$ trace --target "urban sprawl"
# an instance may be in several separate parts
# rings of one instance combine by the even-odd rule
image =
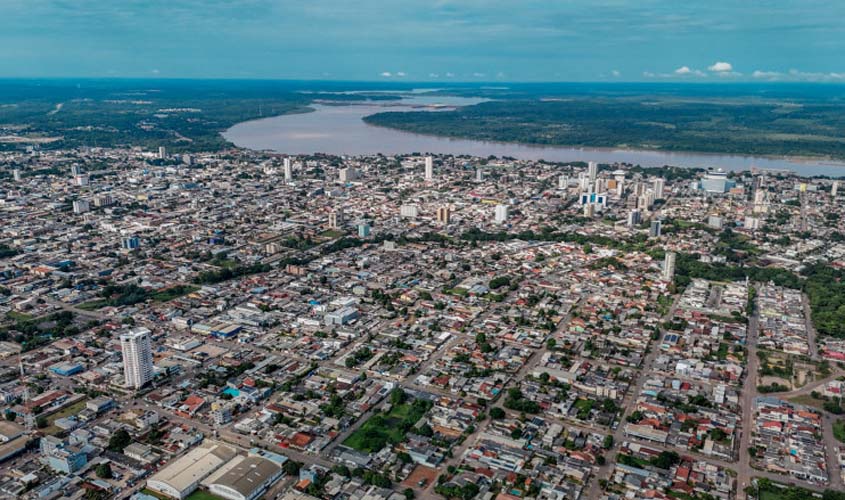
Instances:
[[[845,489],[845,405],[845,328],[829,306],[845,266],[845,205],[838,181],[777,172],[545,162],[450,156],[289,156],[238,150],[178,156],[161,150],[90,149],[0,152],[0,498],[180,500],[477,498],[482,499],[759,499],[787,488],[802,488],[810,495]]]

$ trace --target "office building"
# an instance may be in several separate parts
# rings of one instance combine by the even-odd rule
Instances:
[[[284,158],[283,162],[284,178],[286,183],[290,183],[293,179],[291,159],[289,158]]]
[[[430,156],[425,156],[425,181],[432,181],[434,177],[433,164],[433,158]]]
[[[676,254],[673,252],[666,252],[664,260],[663,273],[663,279],[666,281],[672,281],[674,276],[675,270],[675,266]]]
[[[150,333],[148,329],[141,327],[132,330],[120,336],[121,346],[123,359],[125,380],[125,385],[131,388],[138,389],[142,387],[153,378],[154,373]]]
[[[122,239],[122,248],[125,250],[132,250],[136,249],[140,247],[140,239],[136,236],[129,236],[131,237],[126,237]]]
[[[73,212],[76,214],[82,214],[88,212],[90,209],[90,205],[88,201],[83,199],[73,201]]]
[[[508,218],[508,214],[509,210],[507,205],[498,204],[500,205],[496,205],[494,212],[494,219],[497,224],[502,224],[506,222]]]
[[[445,225],[449,224],[450,220],[450,208],[446,206],[442,207],[438,207],[436,217],[438,223]]]
[[[657,220],[655,220],[651,222],[649,234],[650,237],[660,237],[661,235],[661,231],[662,225],[661,221]]]
[[[579,202],[582,206],[589,205],[593,206],[593,211],[601,211],[606,207],[607,203],[607,197],[606,193],[588,192],[590,193],[582,193],[579,198]]]

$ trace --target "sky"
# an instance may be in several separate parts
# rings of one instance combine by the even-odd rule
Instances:
[[[798,81],[845,82],[845,0],[219,0],[0,0],[0,77],[109,77],[444,81]]]

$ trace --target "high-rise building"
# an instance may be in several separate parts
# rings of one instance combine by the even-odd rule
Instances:
[[[591,184],[595,182],[597,176],[598,170],[598,166],[596,162],[592,161],[588,162],[588,174],[589,180]]]
[[[285,182],[288,183],[292,182],[293,177],[292,170],[292,166],[290,158],[284,158],[283,162],[284,176]]]
[[[653,220],[651,223],[650,227],[649,236],[652,237],[660,237],[661,235],[661,231],[662,225],[661,221],[657,220]]]
[[[330,229],[337,229],[343,225],[344,219],[343,208],[339,208],[330,212],[328,218],[328,225]]]
[[[80,186],[85,186],[89,185],[89,179],[88,175],[82,174],[80,175],[75,176],[74,181],[75,185]]]
[[[194,156],[193,156],[189,154],[182,154],[181,156],[181,160],[184,165],[191,166],[194,164]]]
[[[158,149],[158,158],[161,159],[165,159],[167,158],[167,154],[166,147],[162,146],[161,145]]]
[[[673,252],[666,252],[664,260],[663,273],[663,279],[666,281],[672,281],[674,276],[675,270],[675,266],[676,254]]]
[[[21,171],[18,169],[14,169],[13,172],[13,178],[15,182],[20,182],[22,177],[21,176]]]
[[[400,216],[404,218],[417,218],[419,211],[418,206],[413,204],[405,204],[400,207]]]
[[[568,189],[569,183],[569,176],[565,175],[560,175],[558,178],[558,189],[559,189],[563,190]]]
[[[359,238],[364,238],[369,236],[371,232],[371,227],[366,223],[362,223],[357,226],[357,230]]]
[[[349,167],[345,168],[341,168],[339,171],[339,178],[340,182],[345,183],[354,181],[357,177],[357,170],[353,167]]]
[[[505,223],[508,218],[508,214],[509,210],[507,205],[500,204],[496,205],[494,213],[495,218],[494,219],[496,223],[501,224]]]
[[[831,195],[832,197],[836,197],[838,193],[839,181],[835,179],[832,183],[831,188]]]
[[[450,208],[447,206],[437,207],[437,212],[436,217],[438,223],[445,225],[449,224],[450,220],[450,214],[451,216]]]
[[[475,181],[478,182],[483,182],[484,180],[484,172],[482,168],[478,167],[476,170]]]
[[[656,178],[653,183],[653,187],[654,195],[656,199],[662,199],[664,194],[665,186],[665,180],[662,178]]]
[[[425,181],[432,181],[434,177],[433,164],[433,158],[430,156],[425,156]]]
[[[95,207],[106,207],[112,205],[114,201],[111,195],[107,194],[103,194],[96,196],[93,200]]]
[[[628,220],[628,226],[633,227],[639,225],[641,222],[641,212],[636,209],[629,211]]]
[[[132,250],[136,249],[140,247],[140,239],[136,236],[129,236],[131,237],[126,237],[122,239],[122,248],[125,250]]]
[[[82,214],[87,212],[91,209],[88,201],[83,199],[73,201],[73,210],[75,214]]]
[[[139,389],[152,380],[154,373],[150,333],[148,329],[142,327],[136,328],[120,336],[121,347],[123,359],[125,380],[125,385],[130,388]]]
[[[77,164],[73,164],[71,167],[71,174],[74,176],[78,176],[82,174],[82,168]]]

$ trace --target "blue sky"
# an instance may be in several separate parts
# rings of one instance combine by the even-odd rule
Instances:
[[[770,81],[845,81],[845,0],[829,0],[294,0],[0,0],[0,77],[88,77],[253,78],[428,81]]]

